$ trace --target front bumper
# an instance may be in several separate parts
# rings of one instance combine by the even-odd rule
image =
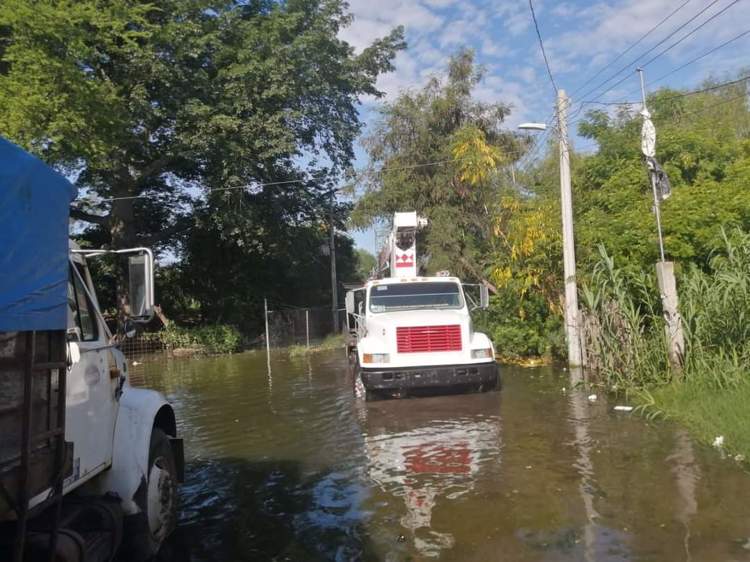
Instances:
[[[499,376],[497,363],[493,362],[455,365],[446,365],[384,369],[361,369],[361,376],[362,382],[367,390],[383,391],[461,387],[475,387],[490,390],[499,386]]]

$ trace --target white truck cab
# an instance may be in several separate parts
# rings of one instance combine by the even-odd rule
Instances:
[[[422,391],[469,389],[487,390],[496,388],[499,380],[493,344],[485,334],[472,330],[471,308],[486,306],[488,299],[487,288],[480,286],[480,303],[475,306],[458,278],[445,275],[425,277],[416,275],[417,262],[415,232],[420,223],[415,213],[397,213],[387,249],[381,255],[381,261],[389,261],[391,276],[368,281],[363,287],[349,292],[346,300],[348,314],[354,323],[349,351],[356,358],[358,391],[368,396],[413,394]]]

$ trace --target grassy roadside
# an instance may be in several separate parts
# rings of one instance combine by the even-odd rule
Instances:
[[[659,292],[652,272],[625,270],[615,266],[614,260],[603,250],[590,278],[582,287],[582,301],[584,312],[584,340],[594,380],[607,388],[627,390],[640,397],[645,415],[662,414],[684,425],[699,439],[710,444],[719,436],[724,451],[750,459],[750,344],[750,233],[736,230],[716,241],[716,250],[706,267],[684,266],[677,273],[680,311],[684,335],[684,359],[681,371],[676,373],[667,360],[665,331]]]
[[[741,455],[737,460],[750,459],[750,386],[750,380],[746,380],[734,386],[718,389],[690,382],[668,384],[645,394],[647,412],[657,412],[685,426],[697,439],[710,444],[718,437],[723,437],[723,449],[733,455]]]
[[[320,342],[314,345],[311,345],[309,348],[304,345],[294,345],[289,347],[288,350],[290,357],[297,357],[306,355],[312,353],[337,349],[343,349],[345,342],[345,334],[337,334],[335,335],[330,335]]]

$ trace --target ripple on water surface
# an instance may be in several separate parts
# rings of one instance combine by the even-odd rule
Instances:
[[[181,523],[172,545],[172,559],[197,561],[304,560],[336,560],[577,561],[750,560],[750,476],[712,450],[695,444],[684,431],[669,424],[652,424],[631,415],[614,413],[604,399],[590,404],[583,395],[560,392],[568,383],[563,374],[548,369],[505,369],[502,392],[367,403],[355,400],[345,358],[338,352],[293,359],[276,354],[269,376],[264,355],[253,353],[214,358],[147,361],[134,370],[137,382],[163,391],[175,405],[187,455],[187,481],[183,487]]]

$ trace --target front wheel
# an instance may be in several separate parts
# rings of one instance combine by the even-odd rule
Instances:
[[[135,561],[151,561],[157,554],[162,544],[176,526],[178,497],[177,490],[177,470],[173,452],[167,434],[159,428],[154,428],[151,435],[149,451],[148,479],[146,485],[146,492],[140,516],[141,523],[135,527],[126,547],[126,555],[124,559]]]
[[[163,541],[175,529],[177,518],[177,471],[173,452],[167,435],[160,429],[154,429],[152,432],[149,457],[149,476],[147,500],[147,516],[153,549],[155,553]]]

